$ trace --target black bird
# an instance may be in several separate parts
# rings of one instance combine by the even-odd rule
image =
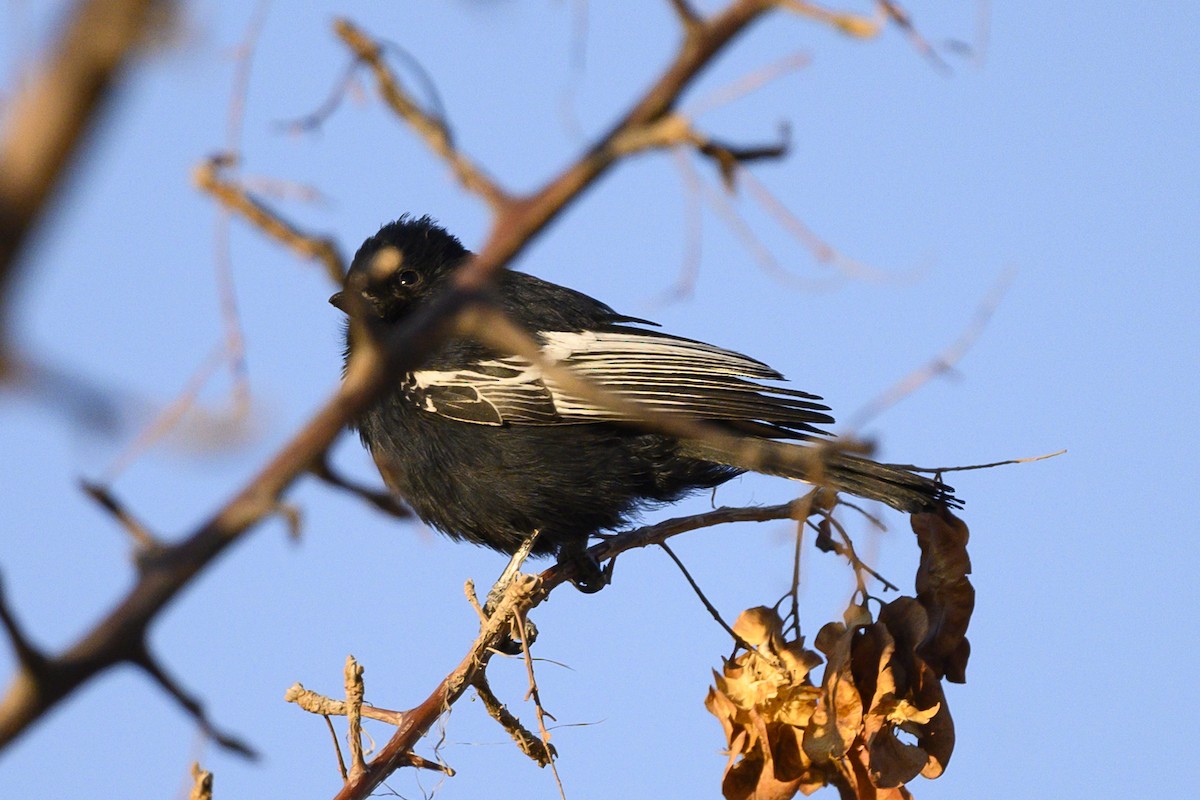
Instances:
[[[527,359],[500,354],[468,339],[450,339],[419,369],[406,375],[354,424],[389,488],[409,504],[420,518],[445,534],[511,554],[535,531],[540,532],[533,553],[573,557],[583,551],[591,534],[621,526],[636,512],[727,481],[749,468],[731,448],[649,432],[603,406],[566,393]],[[654,323],[621,314],[589,296],[526,274],[503,270],[494,279],[491,298],[511,319],[532,333],[548,356],[619,396],[662,412],[675,412],[738,435],[769,440],[811,440],[825,433],[817,426],[834,422],[818,396],[760,382],[783,380],[775,369],[742,354],[643,327]],[[448,285],[454,270],[470,256],[459,240],[428,218],[403,217],[384,226],[356,252],[344,289],[330,300],[345,312],[369,314],[377,325],[396,326]],[[805,459],[791,458],[763,471],[822,484],[910,512],[956,503],[950,487],[901,467],[830,451],[825,455],[820,476],[806,474]],[[348,325],[346,357],[352,346]]]

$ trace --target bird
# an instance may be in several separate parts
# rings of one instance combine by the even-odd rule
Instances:
[[[377,401],[352,422],[389,490],[403,500],[425,523],[448,536],[512,555],[533,537],[532,554],[578,561],[593,535],[623,527],[646,510],[719,485],[751,469],[815,483],[913,513],[958,504],[951,487],[904,466],[885,464],[827,447],[819,461],[806,457],[834,421],[820,396],[781,385],[782,374],[761,361],[734,351],[658,330],[654,322],[622,314],[597,299],[524,272],[501,270],[493,279],[486,298],[531,335],[547,357],[625,401],[635,401],[654,412],[680,415],[727,434],[718,442],[663,433],[630,418],[628,410],[569,393],[537,363],[460,336],[448,338],[416,368],[399,376]],[[366,239],[354,256],[343,288],[329,300],[349,316],[362,315],[380,331],[399,326],[450,286],[455,271],[473,255],[456,237],[428,216],[403,215]],[[745,448],[727,446],[729,442],[774,443],[790,456],[771,464],[745,463]],[[355,346],[355,328],[346,321],[345,365]]]

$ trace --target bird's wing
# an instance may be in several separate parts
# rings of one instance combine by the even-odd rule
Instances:
[[[539,333],[545,355],[625,401],[643,404],[654,411],[678,413],[696,419],[732,422],[762,435],[789,436],[823,432],[812,426],[832,422],[818,396],[786,388],[765,385],[750,379],[781,379],[777,372],[761,362],[738,353],[693,340],[621,326],[598,331],[552,331]],[[481,424],[545,425],[630,420],[635,416],[611,409],[595,400],[570,394],[535,365],[519,357],[481,359],[462,368],[421,370],[410,374],[404,392],[418,407],[456,420]]]

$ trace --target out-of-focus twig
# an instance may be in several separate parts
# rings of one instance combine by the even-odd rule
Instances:
[[[134,51],[148,32],[154,13],[174,6],[164,0],[85,0],[76,3],[55,44],[20,92],[7,104],[4,129],[0,134],[0,377],[3,373],[7,345],[7,301],[17,261],[30,234],[74,156],[82,144]]]
[[[1010,269],[1004,272],[977,308],[968,326],[952,344],[924,365],[911,372],[854,414],[849,424],[849,430],[856,430],[933,379],[950,371],[970,350],[984,330],[1015,277],[1015,270]]]

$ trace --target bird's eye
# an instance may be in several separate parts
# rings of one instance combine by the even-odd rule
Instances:
[[[407,269],[400,272],[397,277],[397,281],[400,286],[409,287],[413,287],[420,283],[421,279],[421,273],[411,269]]]

